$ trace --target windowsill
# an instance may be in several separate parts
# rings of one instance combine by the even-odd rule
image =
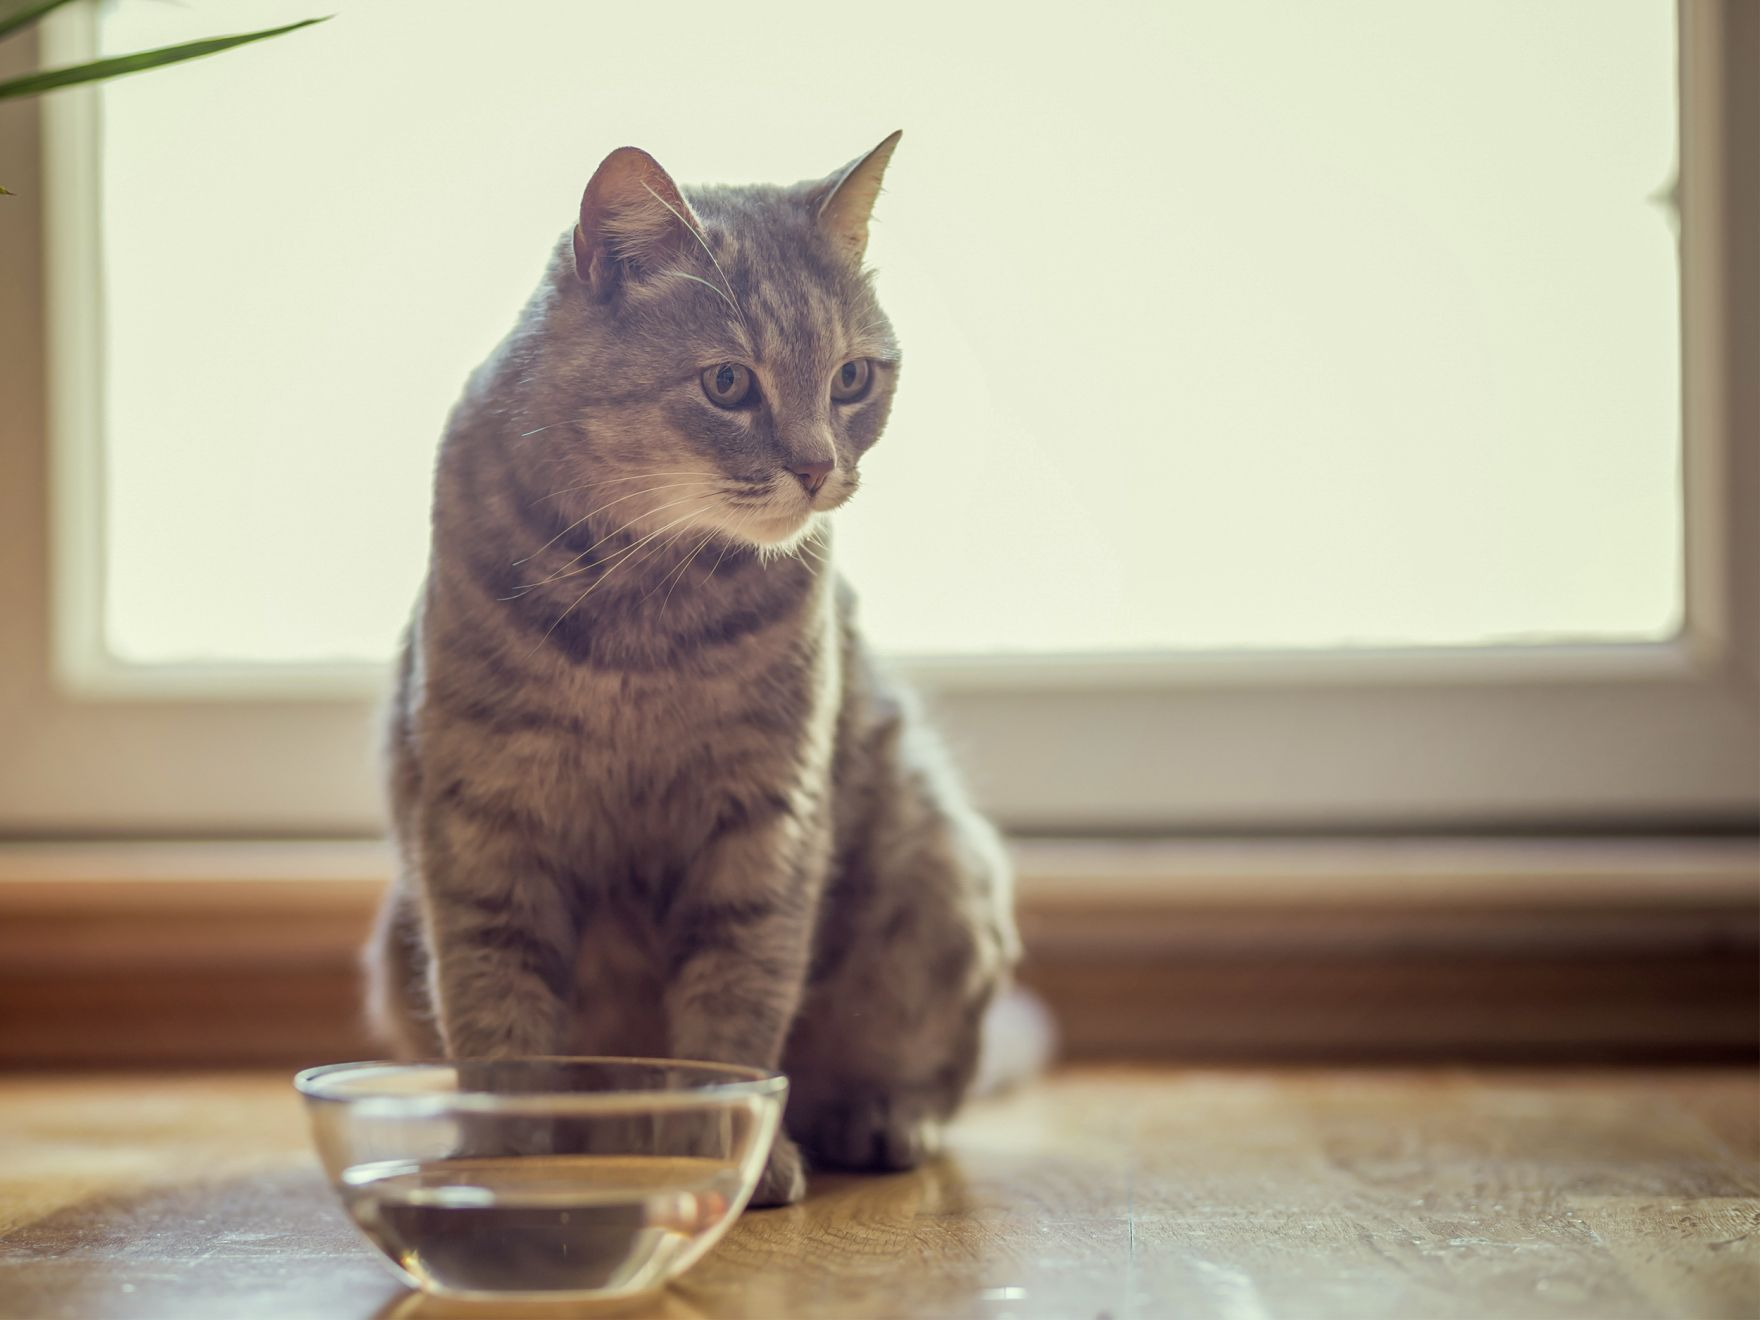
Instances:
[[[1022,976],[1053,1004],[1070,1054],[1087,1057],[1749,1058],[1760,1035],[1753,992],[1760,969],[1760,851],[1751,839],[1017,840],[1020,920],[1029,955]],[[392,863],[384,845],[364,841],[104,843],[0,844],[0,1064],[308,1061],[370,1051],[354,1009],[356,953]]]
[[[1139,904],[1171,909],[1299,904],[1332,908],[1386,902],[1407,906],[1552,906],[1596,908],[1623,901],[1689,906],[1760,898],[1760,842],[1742,837],[1560,838],[1440,837],[1078,839],[1027,837],[1012,841],[1019,897],[1025,904]],[[375,896],[392,871],[390,848],[378,840],[261,840],[0,842],[0,914],[67,902],[83,904],[150,894],[156,902],[333,903],[346,894]]]

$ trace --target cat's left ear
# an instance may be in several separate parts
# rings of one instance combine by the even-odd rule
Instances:
[[[821,229],[856,265],[862,261],[868,241],[870,217],[879,193],[886,167],[902,135],[901,130],[892,133],[871,151],[826,180],[821,193],[823,200],[818,203],[818,222]]]
[[[614,150],[597,168],[584,193],[573,241],[577,277],[601,297],[606,297],[620,278],[651,271],[677,258],[685,247],[703,241],[701,224],[667,172],[650,155],[632,146]]]

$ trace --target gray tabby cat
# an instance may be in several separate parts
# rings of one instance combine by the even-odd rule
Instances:
[[[520,323],[471,378],[447,425],[437,468],[430,567],[402,652],[390,731],[391,795],[401,868],[369,949],[372,1016],[403,1055],[657,1054],[785,1068],[793,1085],[786,1121],[756,1204],[791,1202],[804,1193],[804,1161],[849,1168],[906,1168],[921,1158],[971,1082],[982,1014],[1017,956],[1009,877],[994,831],[970,808],[906,695],[875,670],[855,624],[853,596],[831,571],[828,514],[856,491],[859,461],[882,432],[898,374],[899,348],[862,265],[871,211],[899,134],[828,179],[791,186],[680,188],[648,154],[624,147],[602,162]]]

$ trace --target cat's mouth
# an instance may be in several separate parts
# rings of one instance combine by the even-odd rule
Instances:
[[[855,493],[857,481],[853,475],[848,477],[841,477],[825,486],[817,492],[806,494],[807,515],[824,514],[839,508]]]
[[[767,547],[785,547],[800,539],[810,527],[818,515],[812,508],[803,508],[790,513],[779,513],[771,517],[749,522],[741,530],[744,536],[756,544]]]
[[[844,479],[827,484],[817,491],[769,491],[761,501],[737,498],[731,501],[721,526],[738,538],[766,548],[788,547],[802,538],[816,521],[845,503],[854,492],[857,483],[852,480]]]

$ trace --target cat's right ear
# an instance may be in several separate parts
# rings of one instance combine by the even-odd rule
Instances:
[[[879,194],[886,167],[902,136],[902,129],[893,132],[871,151],[825,181],[813,195],[818,197],[818,222],[821,229],[846,256],[859,266],[866,252],[871,213]]]
[[[703,241],[701,224],[666,171],[650,155],[632,146],[614,150],[597,168],[584,193],[573,241],[577,278],[601,298],[608,296],[621,279],[653,270],[678,257],[685,245]]]

